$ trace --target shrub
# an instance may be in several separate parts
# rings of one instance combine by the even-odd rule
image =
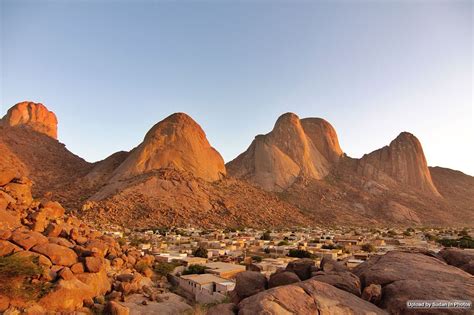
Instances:
[[[265,231],[267,232],[264,232],[261,238],[261,240],[271,240],[270,231]]]
[[[256,262],[261,262],[262,261],[262,257],[260,256],[252,256],[252,260]]]
[[[198,247],[194,252],[193,250],[193,256],[197,257],[208,258],[208,253],[207,249],[206,249],[202,247]]]
[[[162,262],[160,263],[155,264],[154,268],[155,272],[161,275],[162,276],[166,276],[172,272],[179,264],[173,263]]]
[[[453,247],[466,248],[470,248],[470,249],[474,248],[474,240],[469,236],[463,236],[463,237],[456,239],[441,239],[437,240],[437,242],[446,247]]]
[[[288,254],[289,257],[306,258],[311,258],[314,256],[309,252],[304,250],[296,249],[291,249]]]
[[[336,249],[342,249],[342,246],[338,245],[330,244],[325,244],[320,247],[323,249],[331,249],[329,250]]]
[[[366,252],[375,252],[376,250],[375,246],[371,244],[363,244],[361,247],[362,250]]]
[[[192,265],[188,267],[189,268],[183,271],[183,275],[196,274],[204,274],[207,268],[206,266],[198,265]]]
[[[286,241],[281,241],[276,245],[279,246],[285,246],[290,244]]]
[[[40,276],[43,272],[43,268],[38,263],[38,257],[31,256],[29,257],[24,257],[13,254],[5,257],[0,257],[0,294],[15,298],[31,300],[35,300],[48,292],[52,284],[46,284],[40,281],[32,282],[31,280]]]

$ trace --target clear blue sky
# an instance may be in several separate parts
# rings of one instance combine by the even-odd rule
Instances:
[[[41,1],[1,0],[1,116],[11,106],[22,100],[42,102],[59,117],[59,139],[72,151],[90,161],[102,159],[118,150],[128,150],[140,143],[149,127],[171,113],[180,111],[188,113],[203,127],[212,145],[229,161],[245,150],[256,135],[270,131],[279,114],[290,111],[302,117],[322,117],[331,122],[337,130],[342,148],[350,156],[359,157],[387,144],[402,131],[412,132],[421,140],[429,163],[461,170],[474,176],[473,75],[473,5],[471,1],[257,1],[66,1]]]

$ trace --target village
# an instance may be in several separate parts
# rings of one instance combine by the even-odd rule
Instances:
[[[470,240],[472,231],[429,228],[386,229],[364,228],[306,228],[269,231],[271,230],[244,229],[206,230],[191,228],[153,229],[141,231],[109,232],[121,241],[136,246],[145,254],[154,255],[156,263],[155,271],[166,277],[176,293],[196,303],[205,304],[220,303],[228,299],[228,295],[235,287],[235,276],[239,273],[247,270],[260,272],[267,277],[280,270],[284,270],[290,262],[302,258],[312,258],[318,267],[323,258],[337,261],[352,269],[374,255],[381,255],[394,250],[416,250],[437,252],[444,247],[436,240],[454,240],[466,235]]]

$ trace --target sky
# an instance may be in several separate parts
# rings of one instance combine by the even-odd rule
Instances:
[[[66,1],[46,1],[0,0],[0,117],[15,103],[26,100],[43,103],[59,117],[59,139],[69,150],[91,162],[103,159],[116,151],[132,149],[142,141],[145,134],[154,124],[175,112],[187,112],[203,127],[211,144],[229,161],[245,150],[257,134],[269,133],[278,117],[285,112],[293,112],[302,117],[320,117],[329,121],[336,129],[342,149],[350,156],[358,157],[389,144],[401,131],[411,132],[420,139],[429,165],[449,167],[474,176],[473,55],[473,1],[467,1],[206,1]]]

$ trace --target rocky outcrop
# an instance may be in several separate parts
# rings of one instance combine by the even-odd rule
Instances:
[[[384,147],[369,154],[364,155],[360,160],[358,166],[358,173],[366,178],[383,183],[392,184],[402,184],[419,190],[434,196],[440,195],[432,180],[431,176],[420,141],[413,135],[407,132],[402,132],[396,139],[391,142],[389,146]]]
[[[406,300],[474,300],[474,280],[471,275],[455,267],[446,264],[440,260],[421,253],[413,253],[392,251],[382,256],[374,256],[366,262],[355,268],[354,273],[359,276],[364,290],[372,285],[380,285],[382,289],[381,299],[377,304],[391,314],[404,314],[410,312],[406,307]],[[456,314],[460,310],[450,309],[444,309],[445,314]]]
[[[57,119],[55,114],[47,109],[43,104],[25,101],[17,104],[10,108],[5,116],[0,120],[0,124],[11,127],[21,126],[30,128],[37,132],[45,134],[57,140]]]
[[[272,131],[265,135],[258,135],[248,149],[232,161],[227,164],[228,173],[232,176],[248,180],[268,191],[282,191],[288,187],[300,176],[311,178],[320,179],[327,175],[331,167],[342,156],[342,151],[339,146],[336,132],[328,122],[318,118],[311,118],[300,120],[298,116],[292,113],[287,113],[279,117]]]
[[[246,271],[237,274],[236,279],[236,284],[234,292],[238,301],[258,293],[267,289],[268,285],[267,279],[264,275],[259,272],[250,271]]]
[[[268,282],[268,287],[271,288],[277,287],[279,286],[286,285],[294,283],[301,281],[299,277],[293,272],[289,271],[282,271],[271,275]]]
[[[14,177],[7,183],[3,182],[0,188],[0,195],[9,200],[0,216],[0,254],[2,271],[0,287],[0,312],[7,311],[29,314],[45,314],[51,312],[101,313],[105,302],[104,297],[110,292],[110,301],[114,298],[124,298],[130,294],[147,292],[148,297],[156,296],[156,289],[150,277],[155,276],[151,268],[154,263],[154,257],[142,254],[133,247],[126,245],[121,246],[115,239],[92,229],[79,219],[65,214],[65,210],[59,203],[46,200],[35,200],[31,198],[31,183],[27,180]],[[15,225],[10,225],[9,212],[15,214]],[[118,276],[126,272],[130,277],[126,279]],[[32,199],[25,204],[25,195]],[[12,183],[16,185],[14,190],[8,188]],[[94,298],[104,303],[94,303]]]
[[[239,303],[239,315],[268,314],[369,314],[387,314],[385,311],[370,303],[361,299],[356,296],[325,283],[311,279],[306,281],[284,286],[280,286],[257,294],[245,299]]]
[[[457,267],[473,275],[474,275],[474,249],[469,249],[449,248],[445,248],[439,252],[439,256],[450,265]]]
[[[190,117],[183,113],[175,113],[156,124],[146,135],[143,142],[131,152],[127,158],[117,169],[113,174],[112,181],[129,178],[152,171],[164,168],[172,168],[177,170],[189,172],[195,176],[208,181],[213,181],[221,179],[226,173],[224,162],[220,154],[210,145],[202,128]]]
[[[317,271],[318,269],[315,265],[315,264],[314,260],[307,258],[302,258],[304,259],[300,259],[293,261],[289,262],[286,268],[286,271],[294,272],[300,279],[301,280],[307,280],[307,279],[311,278],[312,273]]]

